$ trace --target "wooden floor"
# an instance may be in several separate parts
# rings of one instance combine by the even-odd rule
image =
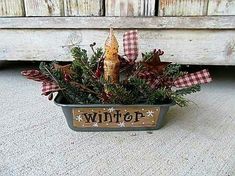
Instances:
[[[166,126],[160,130],[148,132],[144,131],[140,132],[102,132],[98,133],[76,132],[70,130],[60,109],[50,102],[44,97],[40,95],[40,84],[29,81],[20,76],[20,71],[27,67],[34,67],[36,64],[22,63],[17,62],[5,63],[0,64],[0,142],[0,175],[9,176],[28,176],[51,175],[55,176],[74,175],[89,176],[104,175],[121,176],[125,175],[136,176],[142,175],[147,176],[155,175],[162,176],[168,175],[177,176],[196,176],[200,175],[213,176],[230,176],[235,175],[235,107],[235,86],[234,67],[214,67],[210,68],[214,79],[213,83],[203,86],[202,91],[189,97],[193,102],[186,108],[180,108],[176,106],[170,110],[167,116],[168,122]]]

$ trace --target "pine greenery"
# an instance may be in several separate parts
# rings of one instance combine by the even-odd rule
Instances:
[[[112,84],[108,81],[104,80],[102,72],[103,72],[102,62],[103,58],[103,49],[101,48],[93,49],[94,53],[89,59],[87,51],[79,47],[75,47],[70,51],[74,59],[71,65],[71,73],[68,75],[61,70],[52,68],[54,63],[48,64],[44,62],[41,63],[39,68],[43,74],[48,76],[58,84],[61,89],[61,92],[68,103],[75,104],[99,104],[103,103],[116,104],[162,104],[175,103],[181,106],[187,106],[188,100],[184,96],[195,92],[200,91],[200,85],[198,85],[186,88],[173,90],[169,84],[164,84],[165,78],[173,80],[184,74],[181,70],[180,65],[175,64],[171,64],[167,66],[162,74],[158,75],[159,80],[163,80],[163,83],[158,87],[151,87],[148,81],[139,77],[138,73],[144,69],[140,63],[136,63],[131,69],[127,68],[131,72],[118,84]],[[143,61],[149,61],[154,53],[151,52],[143,54]],[[101,75],[97,75],[97,71],[102,73]],[[70,79],[66,79],[66,75]]]

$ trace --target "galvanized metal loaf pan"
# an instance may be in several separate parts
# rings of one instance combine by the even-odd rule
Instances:
[[[176,105],[173,103],[169,104],[157,105],[128,105],[106,104],[90,104],[86,105],[74,104],[66,104],[62,95],[58,94],[54,101],[56,105],[61,107],[66,118],[67,123],[70,128],[75,131],[123,131],[146,130],[156,130],[161,128],[165,123],[165,116],[171,105]]]

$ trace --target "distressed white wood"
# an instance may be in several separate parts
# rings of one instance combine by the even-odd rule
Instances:
[[[65,6],[64,4],[65,16],[99,16],[103,15],[103,0],[64,0]]]
[[[235,16],[227,16],[215,17],[209,16],[211,17],[149,17],[145,18],[141,17],[78,17],[50,17],[18,18],[0,18],[0,29],[28,29],[32,28],[43,29],[95,29],[106,29],[110,27],[121,29],[128,29],[132,28],[141,29],[235,29]]]
[[[235,15],[235,0],[210,0],[208,6],[208,15]]]
[[[235,65],[235,32],[232,30],[156,30],[139,30],[140,39],[139,43],[141,52],[148,51],[156,48],[160,48],[165,51],[165,55],[161,58],[164,60],[186,64],[200,64],[223,65]],[[103,46],[108,34],[108,30],[32,30],[0,30],[0,37],[2,41],[0,44],[0,60],[52,60],[67,61],[71,60],[69,52],[70,47],[75,44],[88,49],[89,55],[91,51],[89,47],[89,43],[96,42],[98,46]],[[116,30],[118,40],[120,43],[120,54],[122,54],[122,35],[127,30]]]
[[[208,0],[159,0],[159,16],[200,16],[205,15],[207,14],[207,10]],[[215,0],[211,0],[213,1]]]
[[[155,0],[105,0],[105,7],[106,5],[105,11],[105,15],[108,16],[154,16],[155,14]]]
[[[23,0],[0,0],[0,16],[24,16],[24,7]]]
[[[155,14],[157,10],[156,8],[155,10],[156,6],[156,0],[139,0],[139,16],[155,16]]]
[[[25,6],[26,16],[63,16],[64,12],[64,4],[63,0],[24,0]]]

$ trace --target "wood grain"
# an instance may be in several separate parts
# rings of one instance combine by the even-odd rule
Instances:
[[[65,16],[102,16],[103,14],[104,8],[103,10],[104,3],[103,5],[103,0],[64,0],[65,4]]]
[[[23,0],[0,0],[0,16],[24,16],[24,5]]]
[[[235,0],[210,0],[208,6],[208,15],[235,15]]]
[[[235,65],[235,35],[234,30],[187,30],[181,29],[173,30],[139,30],[139,46],[141,52],[149,51],[155,48],[160,48],[166,52],[162,57],[162,60],[167,61],[175,62],[183,64],[198,64],[221,65]],[[88,30],[84,29],[76,30],[69,29],[65,30],[57,30],[47,29],[41,30],[29,29],[25,30],[21,29],[7,30],[0,30],[0,37],[2,41],[0,44],[0,60],[45,60],[72,61],[69,50],[74,45],[78,45],[88,50],[89,55],[91,54],[90,43],[95,41],[98,46],[104,46],[105,40],[108,36],[109,30],[102,30],[92,29]],[[120,54],[123,54],[122,39],[122,35],[127,30],[116,30],[115,33],[119,42],[120,50]]]
[[[146,18],[140,17],[78,17],[80,18],[74,17],[42,17],[44,18],[39,17],[29,18],[0,18],[0,29],[29,29],[33,28],[42,29],[100,29],[107,29],[111,27],[121,29],[183,29],[235,29],[235,16],[227,16],[215,17],[209,16],[211,17],[150,17]]]
[[[64,14],[64,4],[63,0],[24,0],[26,15],[27,16],[63,16]]]
[[[205,15],[207,14],[207,10],[208,0],[160,0],[159,3],[159,16],[200,16]]]
[[[155,14],[155,0],[105,0],[105,15],[108,16],[154,16]]]

